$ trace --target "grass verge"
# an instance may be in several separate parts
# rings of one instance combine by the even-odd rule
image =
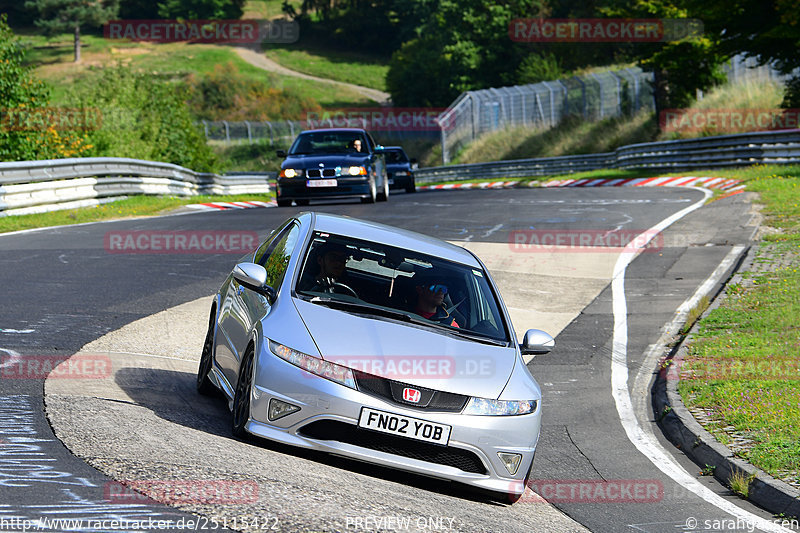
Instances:
[[[753,266],[742,274],[742,282],[728,285],[724,301],[700,321],[681,370],[681,379],[678,388],[687,407],[704,413],[702,423],[710,432],[739,456],[765,471],[796,486],[800,485],[800,334],[797,318],[800,314],[800,167],[762,167],[729,172],[747,180],[747,190],[759,193],[765,225],[774,228],[761,242]]]
[[[268,201],[274,198],[274,194],[251,194],[247,195],[215,196],[203,195],[190,197],[172,197],[136,196],[125,199],[96,206],[37,214],[5,216],[0,218],[0,233],[52,226],[69,225],[104,220],[156,215],[163,214],[181,206],[189,204],[222,201],[242,201],[247,200]]]

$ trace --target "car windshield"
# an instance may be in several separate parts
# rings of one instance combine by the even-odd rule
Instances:
[[[408,158],[404,152],[400,150],[387,150],[385,153],[385,159],[387,164],[396,163],[404,163],[408,162]]]
[[[472,339],[507,343],[510,337],[497,298],[488,281],[486,273],[480,269],[397,247],[324,233],[316,233],[308,250],[295,289],[298,296],[316,303],[348,311],[420,324]]]
[[[300,134],[290,149],[289,155],[322,154],[356,152],[367,152],[368,146],[364,135],[358,132],[344,131],[340,132],[336,131],[321,131],[317,132],[308,132]]]

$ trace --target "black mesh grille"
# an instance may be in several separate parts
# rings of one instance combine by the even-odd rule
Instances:
[[[461,412],[470,397],[442,391],[437,391],[414,385],[413,388],[421,391],[424,397],[432,393],[432,398],[424,406],[406,402],[392,393],[392,387],[393,383],[401,388],[409,385],[353,370],[358,389],[362,392],[376,396],[402,406],[421,410],[445,412]]]
[[[309,169],[307,173],[308,177],[317,178],[315,177],[320,177],[320,170],[316,169]]]
[[[325,177],[332,177],[336,175],[336,173],[335,169],[325,169],[322,171],[322,175]]]
[[[312,423],[301,428],[300,434],[312,439],[337,441],[357,446],[427,462],[450,466],[469,473],[485,474],[487,471],[480,459],[472,452],[462,449],[436,445],[364,429],[343,422],[327,420]]]

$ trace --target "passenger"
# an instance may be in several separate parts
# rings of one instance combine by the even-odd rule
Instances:
[[[418,281],[415,286],[416,294],[416,303],[414,312],[424,318],[459,328],[460,326],[447,310],[444,300],[449,288],[445,284],[439,283],[437,278],[425,276]]]
[[[356,139],[352,141],[352,147],[355,151],[360,152],[362,151],[362,142],[360,139]]]

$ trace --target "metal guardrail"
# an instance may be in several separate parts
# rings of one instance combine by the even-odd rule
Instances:
[[[676,171],[762,164],[777,164],[800,163],[800,130],[763,132],[637,144],[624,146],[613,152],[596,154],[477,163],[425,168],[415,171],[415,179],[417,183],[479,179],[495,179],[511,177],[528,177],[565,174],[609,168],[625,169],[648,168]]]
[[[137,194],[189,196],[204,194],[224,195],[246,193],[269,193],[269,179],[274,177],[274,173],[240,173],[222,176],[209,173],[199,173],[173,164],[122,158],[74,158],[70,159],[0,163],[0,215],[27,214],[94,205]]]

